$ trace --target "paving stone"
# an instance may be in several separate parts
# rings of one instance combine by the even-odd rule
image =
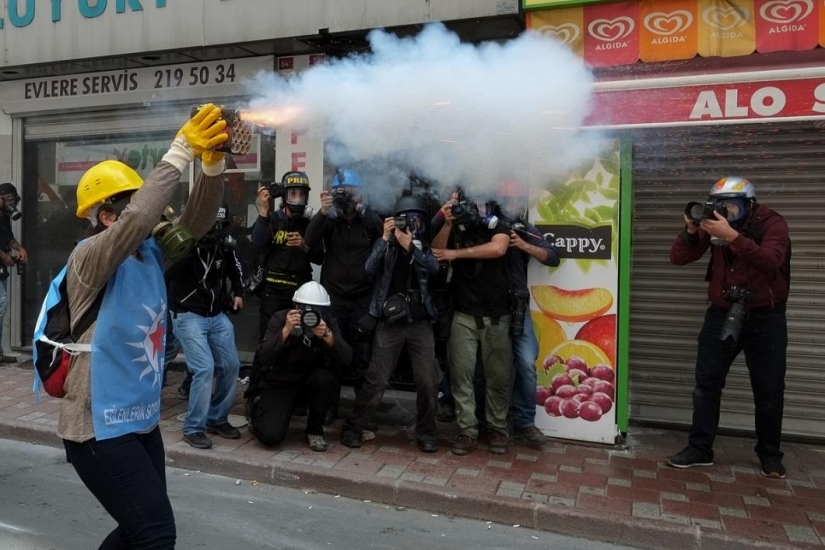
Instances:
[[[512,467],[512,463],[510,462],[495,460],[490,460],[487,462],[487,466],[501,468],[508,469]]]
[[[661,519],[669,522],[684,525],[689,525],[694,518],[689,518],[684,516],[672,514],[662,514]]]
[[[720,483],[733,483],[736,481],[735,477],[727,475],[710,473],[709,472],[708,476],[710,480]]]
[[[687,495],[681,493],[661,492],[660,497],[661,499],[665,499],[679,501],[684,501],[684,502],[688,501]]]
[[[582,473],[582,468],[580,467],[568,465],[562,465],[560,466],[559,467],[559,471],[565,472],[576,473]]]
[[[377,476],[382,477],[386,477],[395,479],[402,475],[405,469],[404,467],[395,465],[386,465],[378,471]]]
[[[811,488],[818,488],[814,482],[810,481],[791,479],[786,479],[788,485],[795,486]]]
[[[820,521],[825,522],[825,514],[816,512],[807,512],[808,517],[813,521]]]
[[[710,492],[711,490],[710,484],[702,483],[687,482],[685,485],[686,489],[690,490]]]
[[[525,484],[506,481],[502,481],[499,488],[500,490],[502,489],[510,491],[514,491],[523,492],[525,489]]]
[[[405,481],[415,482],[419,482],[423,481],[425,476],[423,474],[409,473],[403,473],[400,478],[400,480]]]
[[[438,464],[439,460],[435,458],[425,457],[420,457],[416,459],[416,462],[424,464],[428,464],[433,465]]]
[[[435,476],[426,476],[422,482],[429,485],[445,486],[448,482],[448,478]]]
[[[393,454],[397,454],[401,452],[401,449],[397,447],[389,446],[382,446],[378,449],[380,452],[384,452]]]
[[[720,507],[719,509],[720,515],[727,516],[743,518],[747,518],[748,516],[747,512],[744,510],[736,508]]]
[[[632,502],[632,515],[635,517],[647,519],[660,519],[661,515],[659,505],[645,502]]]
[[[525,454],[516,454],[516,460],[518,460],[528,462],[536,462],[538,458],[537,455]]]
[[[465,468],[459,468],[456,470],[456,474],[475,477],[479,475],[481,471],[477,469]]]
[[[791,541],[796,542],[820,545],[823,544],[812,528],[808,527],[792,525],[783,525],[784,529],[788,537]]]
[[[582,486],[579,488],[579,492],[585,494],[597,495],[601,496],[605,496],[606,492],[605,488],[601,487],[594,487]]]
[[[549,505],[559,505],[573,507],[575,506],[575,499],[569,498],[560,497],[551,495],[548,494],[546,503]]]
[[[530,477],[532,479],[551,482],[556,482],[558,476],[554,475],[551,475],[539,473],[532,473]]]
[[[634,477],[646,478],[651,479],[657,479],[657,472],[648,470],[640,470],[634,469],[633,472]]]
[[[700,518],[691,518],[691,523],[695,525],[699,525],[704,528],[717,529],[722,530],[722,525],[721,521],[711,520]]]
[[[750,505],[757,506],[771,507],[771,502],[769,499],[761,497],[744,496],[743,499],[745,503]]]
[[[790,490],[768,487],[764,490],[769,494],[773,495],[786,496],[793,496],[794,493]]]
[[[607,482],[609,486],[610,485],[614,485],[627,487],[631,487],[632,483],[630,480],[619,478],[608,478]]]
[[[585,458],[585,463],[590,464],[606,466],[610,465],[609,464],[609,460],[593,458]]]
[[[536,493],[527,492],[522,493],[522,498],[526,498],[542,503],[547,503],[549,496]]]

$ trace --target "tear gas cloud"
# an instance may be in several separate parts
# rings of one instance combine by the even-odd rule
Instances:
[[[249,116],[260,124],[277,129],[284,122],[295,126],[323,124],[327,160],[335,165],[360,170],[371,202],[387,209],[407,184],[409,171],[437,185],[443,198],[458,184],[476,198],[492,196],[499,181],[513,177],[544,189],[578,165],[581,158],[596,155],[601,143],[597,136],[579,131],[589,107],[592,77],[579,58],[558,41],[529,31],[505,43],[466,44],[440,24],[430,24],[414,38],[401,38],[383,31],[372,31],[368,36],[372,53],[330,61],[286,78],[273,74],[260,75],[249,86],[254,98],[249,104]]]

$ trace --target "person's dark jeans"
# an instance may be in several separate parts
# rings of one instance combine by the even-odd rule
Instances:
[[[689,445],[712,459],[713,455],[713,444],[718,430],[721,396],[730,366],[740,351],[744,351],[754,397],[755,409],[755,429],[757,437],[756,453],[761,458],[773,457],[781,459],[783,455],[780,448],[783,412],[786,365],[787,329],[785,309],[784,305],[772,310],[751,311],[744,324],[738,344],[729,339],[723,342],[720,336],[726,313],[713,305],[707,310],[703,327],[698,339],[699,345],[695,372],[696,384],[693,394],[693,421],[689,437]]]
[[[366,373],[364,383],[356,397],[354,409],[342,428],[361,434],[368,422],[372,420],[390,378],[396,367],[402,350],[406,342],[416,387],[417,399],[417,411],[416,434],[419,440],[436,440],[436,430],[437,395],[439,379],[439,368],[435,359],[434,341],[431,323],[427,320],[420,320],[415,322],[392,325],[382,322],[376,327],[372,358]]]
[[[334,374],[326,368],[314,368],[305,381],[293,385],[274,388],[262,388],[257,396],[250,399],[249,410],[249,419],[253,433],[262,444],[269,446],[278,445],[284,441],[287,435],[291,418],[296,407],[304,404],[308,408],[306,433],[313,435],[324,435],[323,420],[339,390]]]
[[[165,550],[174,548],[176,539],[175,519],[167,493],[163,440],[158,426],[146,434],[134,433],[101,441],[94,439],[81,443],[64,440],[67,457],[86,486],[118,524],[100,546],[100,550]]]

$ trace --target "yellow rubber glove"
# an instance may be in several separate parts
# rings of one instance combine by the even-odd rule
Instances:
[[[225,153],[211,150],[207,150],[203,152],[201,158],[202,162],[205,167],[212,167],[218,164],[224,160],[224,154]]]
[[[212,150],[229,139],[228,134],[224,132],[227,122],[223,120],[216,122],[221,115],[221,109],[210,103],[205,105],[181,128],[176,137],[183,137],[196,157],[202,157],[205,151]]]

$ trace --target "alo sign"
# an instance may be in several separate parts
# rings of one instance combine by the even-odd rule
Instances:
[[[39,4],[41,8],[46,4],[50,4],[50,11],[51,21],[55,23],[61,21],[63,9],[77,9],[80,15],[88,19],[92,19],[101,16],[108,10],[120,14],[130,11],[138,12],[144,9],[143,4],[157,8],[165,8],[168,0],[50,0],[46,2],[31,0],[7,0],[7,13],[5,18],[0,18],[0,29],[4,28],[6,19],[10,22],[13,27],[21,28],[30,25],[34,20],[37,14],[35,4]]]

